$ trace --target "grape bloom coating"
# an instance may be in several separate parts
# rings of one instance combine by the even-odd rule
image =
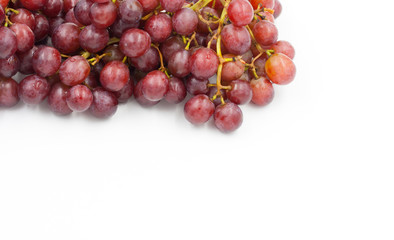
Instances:
[[[294,63],[295,50],[289,41],[279,40],[279,31],[274,21],[282,14],[283,5],[277,0],[20,0],[16,1],[0,0],[0,111],[13,107],[20,102],[31,105],[46,104],[51,111],[60,116],[87,112],[98,118],[109,118],[115,114],[119,104],[124,104],[133,98],[142,106],[152,108],[163,101],[173,104],[184,104],[185,119],[196,126],[212,121],[221,132],[228,133],[237,130],[243,122],[242,105],[251,104],[263,107],[271,103],[275,97],[274,87],[289,84],[295,79],[296,67]],[[18,72],[24,76],[17,78]]]

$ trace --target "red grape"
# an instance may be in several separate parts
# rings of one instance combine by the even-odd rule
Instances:
[[[76,85],[71,88],[67,91],[66,100],[68,107],[72,110],[76,112],[83,112],[89,109],[93,101],[93,95],[90,89],[87,87],[83,85]]]
[[[164,42],[170,35],[171,37],[172,30],[172,26],[171,17],[164,13],[162,13],[153,16],[147,20],[145,24],[144,29],[151,36],[152,42],[159,43]]]
[[[90,107],[90,111],[92,115],[98,118],[108,118],[114,115],[117,110],[118,102],[117,98],[116,97],[113,93],[108,91],[103,88],[100,87],[93,90],[93,101]]]
[[[41,9],[45,6],[46,2],[46,0],[20,0],[20,1],[25,8],[32,11],[36,11]]]
[[[129,62],[137,69],[144,72],[149,72],[154,70],[157,69],[160,63],[160,59],[158,51],[153,47],[150,47],[148,51],[141,56],[136,58],[129,58]]]
[[[120,91],[114,92],[118,100],[118,102],[123,103],[127,102],[133,95],[134,87],[134,80],[130,78],[128,82]]]
[[[36,14],[35,17],[35,24],[36,24],[33,32],[35,36],[35,41],[38,42],[43,40],[48,36],[49,32],[49,24],[48,20],[44,15],[40,14]]]
[[[54,17],[58,16],[61,12],[63,8],[63,0],[46,0],[46,2],[42,10],[45,15],[45,16],[50,17]]]
[[[166,12],[171,12],[173,13],[177,11],[182,8],[182,7],[185,3],[185,0],[160,0],[160,3],[164,10],[168,11]]]
[[[148,51],[151,46],[151,39],[148,33],[142,30],[138,29],[130,29],[123,33],[123,34],[120,41],[120,48],[121,50],[126,56],[131,57],[139,57],[141,56]]]
[[[92,22],[90,16],[90,11],[93,4],[93,1],[89,0],[79,0],[78,2],[73,9],[74,15],[77,21],[86,26],[91,24]]]
[[[187,93],[185,85],[181,79],[174,77],[173,77],[169,79],[169,89],[165,97],[165,99],[168,103],[177,104],[183,101],[186,97]]]
[[[243,119],[243,115],[241,110],[238,105],[230,102],[223,105],[217,106],[215,111],[214,118],[215,126],[221,131],[225,133],[227,133],[232,132],[236,130],[242,125]]]
[[[90,70],[90,66],[86,59],[81,56],[77,55],[69,58],[61,64],[59,71],[59,73],[60,81],[64,84],[68,86],[74,86],[80,84],[85,81],[85,79],[89,76]]]
[[[212,101],[208,98],[208,96],[202,94],[192,97],[185,105],[184,110],[185,118],[190,122],[195,125],[200,125],[205,123],[211,118],[215,111],[215,106]]]
[[[275,84],[284,85],[288,84],[294,80],[296,73],[296,68],[294,63],[290,58],[283,54],[279,53],[271,56],[267,61],[265,66],[265,70],[269,79]]]
[[[33,31],[25,24],[15,23],[9,28],[15,33],[17,41],[17,48],[19,52],[25,52],[33,48],[35,39]]]
[[[245,0],[232,0],[229,5],[228,8],[228,16],[230,20],[235,26],[240,27],[248,25],[253,20],[254,14],[254,10],[252,6],[249,1]]]
[[[143,13],[143,8],[141,4],[136,0],[122,0],[117,2],[118,6],[118,11],[119,17],[123,22],[128,23],[135,23],[139,22],[142,17]]]
[[[62,115],[67,115],[72,113],[72,111],[68,106],[66,101],[67,93],[68,89],[69,91],[69,87],[61,83],[57,83],[53,85],[51,90],[48,96],[48,104],[51,111],[57,114]]]
[[[0,107],[5,107],[9,108],[14,106],[19,102],[18,89],[18,84],[14,79],[10,78],[4,78],[0,77]]]
[[[159,103],[161,101],[151,101],[146,98],[142,92],[142,81],[139,81],[135,87],[134,92],[135,99],[136,99],[139,104],[146,107],[153,106]]]
[[[26,77],[20,82],[18,92],[19,90],[19,96],[21,100],[27,104],[31,104],[33,105],[41,103],[48,95],[50,91],[50,86],[46,79],[37,75],[31,75]]]
[[[264,20],[257,23],[256,24],[253,28],[253,33],[258,43],[263,46],[268,46],[277,42],[278,36],[278,31],[275,25],[268,21]]]
[[[222,31],[222,41],[227,50],[231,53],[237,55],[241,55],[245,53],[250,49],[251,45],[251,39],[250,35],[248,31],[245,27],[237,27],[232,24],[225,26]]]
[[[111,61],[105,65],[100,74],[100,81],[103,87],[109,90],[114,92],[119,91],[126,85],[129,80],[130,77],[130,73],[128,68],[123,62],[119,61]]]
[[[238,105],[248,104],[251,100],[253,95],[252,89],[248,81],[242,80],[236,80],[231,82],[231,90],[227,90],[227,96],[230,101]]]
[[[20,62],[17,56],[16,55],[12,55],[10,58],[6,59],[0,59],[0,77],[9,78],[13,77],[19,70],[20,66]]]
[[[274,17],[277,18],[279,17],[282,11],[282,5],[279,0],[275,0],[275,5],[273,9],[274,9]]]
[[[183,49],[174,53],[170,58],[168,62],[168,69],[170,70],[171,74],[175,76],[176,77],[181,77],[179,78],[185,77],[190,74],[191,70],[191,67],[189,61],[190,56],[190,52],[184,49]]]
[[[192,34],[197,28],[198,22],[198,17],[196,13],[192,10],[188,8],[182,8],[175,13],[172,18],[172,23],[174,31],[178,33],[180,35],[188,36]]]
[[[79,39],[80,46],[87,51],[91,53],[96,53],[104,49],[106,46],[109,40],[109,34],[107,29],[99,28],[98,28],[93,25],[90,25],[86,27],[80,32]]]
[[[0,27],[0,59],[7,59],[14,54],[17,50],[17,40],[16,36],[14,32],[8,28],[4,27]]]
[[[189,59],[191,68],[191,73],[196,77],[202,79],[207,79],[215,75],[216,72],[219,65],[219,60],[216,54],[212,49],[205,48],[201,48],[196,51],[193,54]]]
[[[272,102],[272,101],[274,97],[274,89],[271,82],[267,79],[263,77],[260,77],[262,78],[252,80],[250,83],[253,93],[252,102],[257,105],[261,106],[265,106]]]
[[[35,52],[32,60],[33,68],[37,74],[38,75],[42,77],[48,77],[55,74],[59,69],[61,62],[61,56],[59,52],[59,51],[54,48],[45,46],[40,46]]]
[[[162,72],[157,70],[155,70],[146,75],[141,81],[142,83],[141,90],[145,98],[151,101],[159,101],[164,98],[167,93],[169,89],[169,80],[166,75]]]
[[[275,51],[275,53],[281,53],[287,56],[292,59],[294,59],[295,55],[295,50],[294,48],[289,42],[285,41],[279,41],[269,47],[271,49]]]
[[[111,1],[110,1],[106,3],[95,3],[91,6],[90,11],[90,18],[92,22],[92,24],[98,28],[106,28],[112,25],[115,21],[117,17],[117,9],[115,4]]]
[[[186,88],[189,93],[193,95],[206,94],[208,93],[209,89],[208,87],[209,81],[208,79],[199,79],[195,77],[193,75],[189,77],[188,77],[186,81]]]
[[[64,23],[59,26],[53,33],[52,38],[52,43],[54,47],[64,54],[71,54],[79,50],[80,49],[80,45],[79,40],[80,30],[78,26],[72,23]]]
[[[18,14],[14,13],[11,14],[10,21],[13,23],[17,23],[26,24],[30,29],[34,31],[35,25],[36,25],[35,20],[33,13],[32,13],[26,9],[22,8],[18,8],[17,11],[19,12]]]

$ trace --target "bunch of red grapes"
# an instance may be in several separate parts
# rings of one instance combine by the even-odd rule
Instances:
[[[296,51],[288,41],[278,41],[278,31],[273,21],[281,14],[282,6],[278,0],[117,0],[18,0],[14,1],[0,0],[0,107],[14,107],[21,99],[25,104],[36,105],[47,99],[49,108],[55,113],[61,115],[87,111],[99,118],[110,118],[117,110],[118,104],[126,102],[133,97],[143,106],[153,106],[164,100],[172,104],[182,103],[189,96],[184,108],[185,118],[193,124],[201,125],[213,118],[217,128],[224,132],[231,132],[239,128],[243,120],[243,115],[239,106],[250,102],[263,107],[273,101],[274,93],[273,84],[284,85],[294,81],[296,70],[293,60]],[[12,79],[18,72],[24,76],[20,82]]]

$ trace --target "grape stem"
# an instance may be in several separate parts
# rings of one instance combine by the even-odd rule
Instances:
[[[194,32],[192,36],[188,39],[187,46],[186,44],[185,50],[189,50],[190,48],[190,46],[192,41],[195,40],[196,32]]]
[[[184,6],[187,7],[195,11],[198,11],[209,4],[209,3],[213,1],[214,0],[199,0],[199,1],[192,5],[188,5]]]
[[[159,47],[154,44],[152,44],[150,45],[158,51],[161,65],[162,66],[158,69],[161,71],[166,74],[167,77],[170,78],[170,76],[167,70],[164,65],[163,55],[162,54],[159,48]]]
[[[100,60],[106,56],[110,56],[113,54],[109,53],[105,53],[101,55],[96,54],[96,56],[90,59],[88,59],[88,62],[91,63],[92,66],[96,65]]]

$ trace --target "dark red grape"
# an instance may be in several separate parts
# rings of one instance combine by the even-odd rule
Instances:
[[[189,93],[193,95],[206,94],[208,93],[209,89],[208,87],[209,81],[208,79],[199,79],[195,77],[193,75],[189,77],[188,77],[186,81],[186,88]]]
[[[33,48],[28,51],[24,53],[18,53],[17,55],[20,61],[20,66],[19,71],[23,74],[28,75],[33,74],[35,73],[32,62],[33,60],[33,56],[35,52],[38,49],[35,45]]]
[[[252,6],[249,1],[245,0],[232,0],[229,5],[228,8],[228,16],[230,20],[235,26],[240,27],[248,25],[253,20],[254,14],[254,10]]]
[[[77,112],[83,112],[89,109],[93,101],[93,95],[90,89],[87,87],[83,85],[77,85],[70,88],[67,92],[66,101],[69,108],[74,111]]]
[[[215,106],[212,102],[208,97],[209,96],[201,94],[193,97],[185,104],[184,111],[185,118],[190,122],[195,125],[200,125],[205,123],[211,118],[215,111]]]
[[[68,89],[69,91],[69,87],[61,83],[55,83],[52,87],[52,88],[48,96],[48,104],[51,111],[57,114],[62,115],[67,115],[72,113],[72,111],[68,106],[66,101],[67,93]]]
[[[65,22],[68,23],[73,23],[79,27],[83,27],[83,24],[78,21],[75,16],[74,9],[70,9],[72,10],[69,10],[65,16]]]
[[[0,77],[0,107],[5,107],[10,108],[14,106],[19,102],[18,89],[18,84],[14,79],[10,78],[4,78]]]
[[[173,104],[177,104],[183,101],[186,97],[187,93],[185,85],[181,79],[174,77],[173,77],[169,79],[169,89],[165,97],[165,100],[169,103]]]
[[[61,64],[59,71],[59,73],[60,81],[64,84],[70,86],[74,86],[80,84],[85,81],[85,79],[89,76],[90,70],[90,66],[86,59],[81,56],[77,55],[69,58]]]
[[[98,28],[93,25],[89,25],[82,30],[79,35],[79,42],[81,47],[87,51],[91,53],[96,53],[104,49],[106,46],[109,40],[109,34],[107,29],[99,28]]]
[[[134,28],[138,28],[139,24],[139,22],[135,23],[126,23],[122,21],[118,18],[110,28],[111,35],[115,36],[113,37],[121,38],[124,32],[130,29]]]
[[[12,23],[16,23],[25,24],[32,30],[34,31],[36,23],[35,22],[35,18],[33,14],[29,10],[22,8],[18,8],[17,11],[19,12],[18,14],[14,13],[11,14],[10,20]]]
[[[134,87],[134,81],[133,79],[129,79],[128,83],[119,91],[115,92],[114,93],[118,100],[118,102],[123,103],[127,102],[133,95]]]
[[[8,28],[4,27],[0,27],[0,59],[7,59],[13,55],[17,50],[17,40],[16,36],[14,32]]]
[[[63,0],[46,0],[46,2],[42,10],[44,14],[48,17],[54,17],[58,16],[61,12],[63,8]]]
[[[203,18],[208,21],[217,21],[215,20],[220,18],[220,17],[215,9],[209,7],[205,7],[201,9],[200,12]],[[205,33],[209,33],[210,32],[207,24],[199,19],[198,26],[198,30],[201,32]],[[217,23],[210,23],[209,26],[211,30],[215,30],[218,28],[219,24]],[[212,17],[213,16],[215,17]]]
[[[17,56],[16,55],[12,55],[10,58],[6,59],[0,59],[0,77],[9,78],[13,77],[19,70],[20,66],[20,62]]]
[[[111,61],[121,61],[123,60],[125,56],[120,50],[119,45],[115,44],[111,45],[109,45],[109,46],[105,48],[104,53],[108,54],[110,55],[107,55],[103,58],[101,59],[106,63],[107,63]]]
[[[119,91],[126,85],[129,80],[130,76],[130,72],[128,68],[123,62],[119,61],[111,61],[105,65],[100,74],[100,81],[103,87],[109,90],[114,92]]]
[[[126,56],[131,57],[139,57],[141,56],[148,51],[151,46],[151,39],[148,33],[142,30],[138,29],[130,29],[123,33],[123,34],[120,40],[120,48],[121,50]]]
[[[50,28],[49,29],[49,35],[52,36],[54,32],[57,28],[59,26],[65,22],[65,20],[61,17],[54,17],[56,18],[52,18],[48,19]]]
[[[33,105],[41,103],[48,95],[50,91],[50,86],[46,79],[37,75],[31,75],[26,77],[20,82],[19,87],[19,96],[21,100],[27,104],[31,104]]]
[[[78,22],[82,23],[81,24],[86,26],[91,24],[92,22],[90,16],[90,11],[92,4],[93,6],[93,1],[89,0],[79,0],[77,4],[75,6],[73,10],[74,11],[74,15]]]
[[[2,25],[5,19],[6,14],[3,7],[1,5],[0,8],[0,25]]]
[[[136,0],[122,0],[117,2],[118,6],[118,11],[119,17],[123,22],[128,23],[135,23],[139,22],[143,15],[143,9],[141,4]]]
[[[200,79],[207,79],[213,76],[214,76],[217,71],[219,64],[219,59],[216,54],[212,49],[205,48],[201,48],[199,49],[193,53],[189,60],[190,62],[191,69],[191,73],[196,77]]]
[[[189,61],[190,56],[190,52],[184,49],[183,49],[174,53],[170,58],[168,62],[168,69],[170,70],[171,74],[175,76],[180,78],[185,77],[190,74],[191,70],[191,65]]]
[[[64,23],[59,26],[53,33],[52,38],[52,43],[54,47],[64,54],[70,54],[74,53],[80,49],[79,36],[81,31],[80,30],[78,26],[72,23]]]
[[[278,31],[275,25],[268,21],[264,20],[257,23],[256,24],[253,28],[253,33],[258,43],[263,46],[268,46],[273,44],[277,42],[278,36]]]
[[[15,23],[9,28],[15,33],[17,41],[17,48],[19,52],[25,52],[31,49],[34,45],[35,38],[34,35],[33,31],[25,24]]]
[[[80,0],[63,0],[63,11],[66,13],[76,5],[76,3]]]
[[[46,0],[20,0],[20,1],[25,8],[32,11],[36,11],[42,9],[46,3]]]
[[[106,3],[95,3],[91,6],[90,11],[90,17],[92,24],[98,28],[106,28],[112,25],[115,21],[117,17],[117,9],[115,4],[111,1],[110,1]]]
[[[257,105],[261,106],[265,106],[272,102],[272,101],[274,97],[274,89],[272,83],[267,79],[263,77],[260,77],[262,78],[252,80],[250,83],[253,93],[252,102]]]
[[[164,42],[170,35],[171,37],[172,29],[172,24],[171,17],[164,13],[159,13],[161,14],[155,15],[153,16],[146,21],[144,28],[145,31],[151,36],[152,42],[159,43]]]
[[[236,130],[242,125],[243,119],[243,114],[239,106],[233,103],[229,102],[224,105],[217,106],[215,111],[214,118],[215,126],[221,131],[225,133],[227,133],[232,132]]]
[[[35,36],[35,41],[38,42],[42,41],[43,40],[48,36],[49,32],[49,24],[48,20],[44,15],[40,14],[36,14],[35,17],[35,24],[36,24],[33,32]]]
[[[137,69],[144,72],[149,72],[154,70],[157,69],[160,63],[160,59],[158,51],[153,47],[151,47],[148,51],[141,56],[136,58],[129,58],[129,62]]]
[[[178,33],[180,35],[188,36],[192,34],[197,29],[198,21],[198,17],[196,13],[192,10],[189,8],[182,8],[175,13],[172,18],[172,23],[174,31]]]
[[[186,45],[179,36],[174,36],[169,38],[166,41],[160,45],[160,49],[163,55],[164,60],[167,62],[172,55],[173,54],[178,51],[185,48],[186,46]]]
[[[227,82],[231,82],[231,81],[239,79],[245,71],[245,65],[241,62],[238,60],[230,62],[226,62],[223,64],[222,75],[222,81]],[[235,55],[227,54],[222,57],[227,58],[234,58],[234,60],[236,56]]]
[[[253,94],[252,89],[248,81],[243,80],[236,80],[231,82],[231,90],[227,90],[227,96],[230,101],[238,105],[241,105],[246,104],[250,102],[253,96]]]
[[[148,13],[152,11],[157,7],[158,7],[159,3],[159,0],[138,0],[142,6],[145,13]]]
[[[99,79],[98,81],[99,77],[98,74],[96,72],[92,71],[90,73],[83,83],[85,85],[91,89],[93,89],[100,86]]]
[[[245,27],[237,27],[232,24],[225,26],[222,31],[222,41],[227,50],[231,53],[237,55],[241,55],[245,53],[250,49],[251,45],[251,39],[250,35],[248,31]]]
[[[40,46],[35,52],[32,60],[33,68],[37,74],[38,75],[42,77],[47,77],[55,74],[59,69],[61,62],[61,56],[59,52],[59,51],[54,48],[46,46]]]
[[[167,76],[162,72],[157,70],[155,70],[146,75],[141,81],[142,83],[141,89],[143,94],[145,98],[151,101],[159,101],[164,98],[167,93],[169,89],[169,80]]]
[[[151,101],[147,99],[146,98],[143,94],[142,91],[142,81],[139,81],[135,87],[134,90],[134,94],[135,98],[140,105],[147,107],[153,106],[159,103],[161,101]]]
[[[113,93],[108,91],[103,88],[100,87],[93,90],[93,101],[90,108],[90,113],[91,111],[92,115],[98,118],[108,118],[114,115],[117,110],[118,102],[117,98],[116,97]]]
[[[181,9],[184,4],[185,4],[185,0],[160,0],[160,5],[161,3],[162,8],[168,12],[172,12],[173,13]]]
[[[279,53],[280,54],[275,54],[270,57],[267,61],[265,66],[265,70],[269,79],[274,83],[280,85],[284,85],[288,84],[294,80],[296,73],[296,68],[294,63],[290,58],[283,54]]]

